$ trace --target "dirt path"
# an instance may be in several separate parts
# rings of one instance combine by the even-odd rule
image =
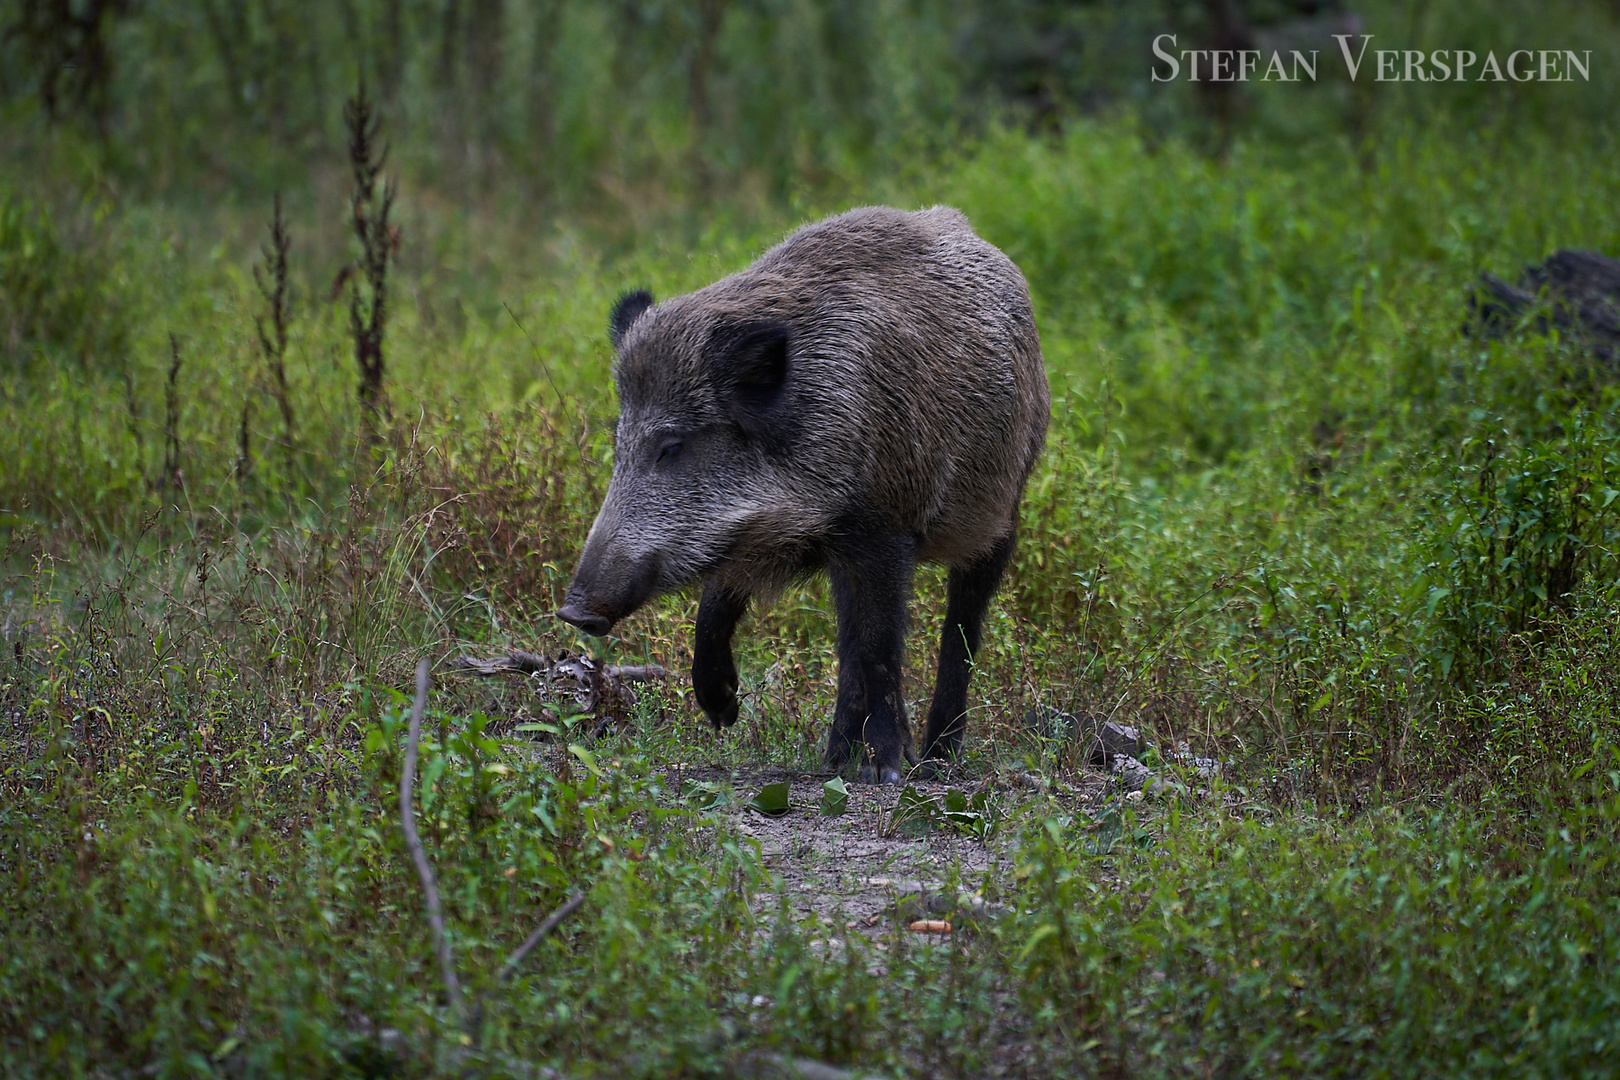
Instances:
[[[907,820],[902,787],[849,784],[847,812],[835,817],[820,813],[824,782],[834,775],[763,768],[683,772],[680,782],[730,783],[737,801],[728,811],[740,832],[758,842],[765,867],[780,880],[780,890],[760,893],[755,908],[763,915],[775,911],[784,898],[796,915],[864,929],[948,914],[951,910],[984,901],[975,897],[1007,847],[1004,838],[993,833],[987,841],[942,823]],[[958,777],[947,781],[911,781],[910,790],[941,808],[951,790],[970,796],[983,791],[1001,813],[1036,793],[1031,787],[1017,787],[987,778]],[[1078,808],[1099,805],[1111,786],[1103,774],[1090,774],[1058,795]],[[765,785],[788,782],[790,811],[780,816],[768,816],[743,805]]]

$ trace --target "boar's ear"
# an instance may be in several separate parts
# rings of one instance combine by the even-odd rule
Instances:
[[[790,330],[785,323],[752,323],[719,328],[711,338],[708,353],[712,376],[725,401],[732,418],[749,438],[770,442],[782,433],[772,416],[787,377]]]
[[[644,289],[626,292],[620,297],[611,311],[609,323],[610,341],[616,351],[619,347],[624,335],[637,318],[655,303],[650,292]]]

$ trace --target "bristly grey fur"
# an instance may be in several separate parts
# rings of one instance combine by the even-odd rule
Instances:
[[[974,234],[963,215],[946,206],[910,213],[873,206],[800,228],[749,268],[693,293],[655,304],[645,292],[623,296],[610,319],[621,408],[612,481],[582,556],[562,615],[592,632],[603,632],[650,597],[698,581],[740,609],[751,595],[770,595],[801,575],[827,566],[835,575],[894,543],[906,587],[914,560],[936,561],[965,573],[975,565],[991,576],[986,601],[1008,553],[1024,484],[1043,446],[1050,399],[1026,283],[1013,262]]]

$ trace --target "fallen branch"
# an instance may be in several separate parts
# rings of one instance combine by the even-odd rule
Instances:
[[[416,691],[410,718],[405,757],[400,784],[400,811],[403,834],[423,889],[425,904],[449,1005],[453,1011],[461,1015],[463,1028],[476,1046],[482,1022],[484,994],[475,995],[470,1009],[463,1010],[463,996],[445,926],[436,878],[418,834],[412,800],[421,728],[429,686],[429,662],[424,657],[416,668]],[[495,987],[503,984],[537,945],[585,903],[584,892],[576,891],[535,929],[508,957],[494,980]],[[515,654],[527,658],[533,654]]]
[[[769,1053],[756,1053],[743,1058],[734,1070],[732,1075],[747,1080],[884,1080],[879,1074],[857,1073],[811,1060]]]
[[[668,678],[670,673],[659,665],[650,664],[648,665],[610,665],[604,671],[605,677],[626,682],[642,682]]]
[[[507,655],[483,659],[471,657],[455,657],[448,662],[447,668],[484,676],[514,673],[535,676],[562,676],[579,678],[586,673],[597,674],[604,678],[626,682],[642,682],[668,678],[669,672],[658,664],[600,666],[588,656],[575,656],[563,651],[555,661],[545,655],[522,651],[515,651]]]
[[[499,985],[512,975],[533,948],[565,920],[583,905],[586,897],[583,892],[575,892],[566,903],[557,909],[538,926],[510,955],[496,976],[495,983]]]
[[[1591,346],[1594,358],[1612,367],[1620,365],[1620,260],[1585,251],[1559,250],[1540,264],[1524,268],[1517,287],[1490,273],[1485,273],[1469,298],[1470,330],[1479,329],[1487,337],[1498,337],[1528,318],[1533,333],[1546,334],[1554,327]]]
[[[492,985],[476,995],[471,1008],[465,1017],[464,1030],[475,1046],[480,1044],[484,1013],[484,1007],[489,991],[504,984],[534,947],[566,919],[582,906],[586,898],[584,893],[575,891],[566,902],[549,916],[513,951],[497,974]],[[563,1074],[550,1073],[555,1078]]]
[[[433,933],[434,943],[451,1008],[459,1012],[461,1007],[461,992],[447,935],[435,875],[428,861],[417,831],[412,800],[421,724],[424,712],[429,683],[429,662],[424,658],[419,662],[416,672],[416,694],[411,714],[405,759],[400,786],[400,810],[404,837],[423,888],[429,923]]]
[[[612,721],[625,719],[637,703],[637,696],[630,684],[666,679],[670,672],[658,665],[603,665],[589,656],[560,652],[555,659],[536,653],[515,651],[507,655],[489,658],[457,657],[447,663],[448,668],[487,677],[508,674],[520,674],[540,681],[544,687],[543,694],[550,699],[569,698],[578,709],[591,713],[598,719],[593,734],[598,736]]]
[[[460,670],[483,676],[491,676],[508,673],[517,673],[527,675],[545,675],[551,672],[554,663],[544,655],[521,651],[515,651],[506,656],[483,659],[462,656],[451,658],[446,665],[450,670]]]

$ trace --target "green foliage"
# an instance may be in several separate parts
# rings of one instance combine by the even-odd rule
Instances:
[[[824,816],[834,817],[843,815],[847,810],[849,794],[847,786],[842,777],[835,777],[823,783],[823,793],[819,806],[819,812]]]
[[[211,1061],[237,1068],[345,1075],[359,1055],[401,1058],[393,1067],[415,1072],[433,1062],[444,1030],[434,1004],[438,989],[394,808],[403,714],[392,705],[354,735],[362,756],[306,815],[279,816],[244,785],[227,805],[203,810],[192,784],[178,808],[120,794],[62,773],[55,787],[9,801],[0,821],[8,877],[0,1052],[11,1075],[74,1070],[115,1060],[151,1062],[165,1074],[209,1073]],[[589,891],[588,906],[561,935],[568,944],[544,946],[527,960],[515,989],[492,999],[479,1044],[496,1056],[515,1041],[561,1058],[625,1045],[632,1031],[674,1054],[699,1033],[690,1003],[726,997],[734,986],[739,932],[753,921],[744,902],[756,868],[716,822],[655,805],[659,785],[636,760],[605,772],[586,756],[584,768],[534,769],[518,749],[487,736],[485,717],[439,722],[445,741],[424,740],[420,810],[469,990],[484,992],[506,952],[573,888]],[[378,1042],[384,1026],[406,1031],[401,1047]],[[647,1058],[633,1068],[655,1075],[661,1062]],[[250,773],[264,767],[246,758],[233,764]]]
[[[1450,474],[1437,499],[1437,525],[1431,540],[1426,612],[1436,618],[1435,661],[1446,676],[1457,663],[1470,675],[1489,674],[1507,635],[1525,632],[1541,615],[1568,609],[1572,592],[1583,578],[1613,581],[1615,543],[1620,537],[1620,509],[1612,505],[1620,495],[1620,439],[1610,416],[1577,411],[1547,420],[1547,436],[1517,445],[1501,431],[1465,439],[1448,465]]]
[[[1353,821],[1171,815],[1152,847],[1115,848],[1099,856],[1060,818],[1033,828],[1021,849],[1021,874],[1030,883],[1028,912],[999,930],[1025,979],[1032,1015],[1045,1025],[1053,1062],[1075,1062],[1100,1071],[1125,1067],[1149,1075],[1192,1075],[1211,1069],[1249,1076],[1296,1072],[1312,1075],[1508,1075],[1530,1067],[1542,1075],[1601,1075],[1613,1047],[1615,927],[1612,857],[1620,778],[1609,758],[1609,778],[1592,786],[1590,805],[1549,829],[1540,845],[1504,849],[1478,818],[1452,812],[1413,816],[1381,812]]]
[[[72,361],[82,370],[93,366],[98,373],[111,373],[127,362],[128,330],[123,321],[121,297],[106,263],[106,253],[65,240],[49,208],[29,202],[0,187],[0,331],[3,335],[8,386],[21,374],[55,362]],[[108,207],[100,207],[92,215],[98,221],[106,215]]]
[[[1592,84],[1244,88],[1221,117],[1189,87],[1147,86],[1142,43],[1162,22],[1198,40],[1208,6],[821,2],[298,5],[146,3],[105,15],[105,95],[38,116],[39,68],[7,38],[0,182],[0,909],[0,1070],[19,1075],[532,1075],[531,1065],[624,1076],[725,1076],[741,1054],[770,1049],[902,1074],[1599,1075],[1614,1052],[1619,713],[1614,378],[1573,343],[1523,329],[1493,342],[1461,332],[1470,284],[1572,245],[1620,254],[1612,104],[1620,36],[1598,4],[1358,6],[1380,45],[1483,50],[1592,43]],[[965,790],[897,792],[879,827],[927,843],[990,843],[1003,858],[967,889],[988,901],[945,942],[803,918],[762,853],[732,824],[753,789],[723,778],[738,764],[814,768],[836,680],[829,599],[814,581],[757,610],[739,637],[743,722],[722,737],[701,724],[678,679],[591,718],[530,688],[442,681],[425,737],[416,812],[444,894],[457,970],[485,1007],[472,1033],[445,1007],[396,813],[405,680],[417,659],[516,648],[686,668],[693,598],[664,599],[589,646],[550,618],[605,486],[612,455],[607,309],[623,287],[678,295],[743,266],[801,219],[874,201],[958,204],[1030,279],[1055,403],[1047,453],[1029,481],[1016,560],[976,661]],[[338,179],[340,103],[363,63],[403,173],[389,277],[388,420],[367,440],[339,274],[354,254]],[[1023,718],[1049,706],[1140,725],[1179,784],[1171,802],[1054,803],[1003,783],[1033,767],[1065,791],[1087,748]],[[269,372],[253,273],[278,188],[290,252]],[[928,693],[943,575],[920,574],[905,692],[915,714]],[[501,988],[493,978],[517,941],[576,887],[589,899]],[[1281,25],[1290,4],[1231,4],[1253,29]],[[821,809],[835,816],[857,800],[829,783]],[[171,332],[185,361],[168,397]]]

